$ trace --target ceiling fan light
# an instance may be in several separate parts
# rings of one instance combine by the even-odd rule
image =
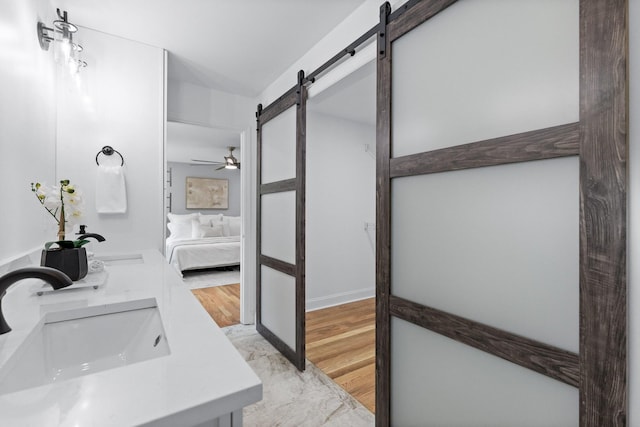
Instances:
[[[233,163],[227,163],[225,166],[226,169],[236,169],[238,168],[237,164]]]

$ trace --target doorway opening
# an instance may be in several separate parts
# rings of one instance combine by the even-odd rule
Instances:
[[[371,61],[320,92],[310,87],[307,103],[306,170],[306,358],[372,412],[375,412],[375,213],[376,72],[375,62]]]

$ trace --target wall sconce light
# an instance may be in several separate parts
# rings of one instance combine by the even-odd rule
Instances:
[[[49,35],[49,32],[54,30],[53,29],[45,26],[42,22],[38,22],[37,25],[38,38],[40,46],[42,50],[48,51],[50,43],[55,39]]]
[[[50,46],[51,42],[55,42],[54,49],[54,54],[57,62],[63,64],[68,64],[70,72],[73,74],[78,72],[82,68],[86,67],[87,63],[79,58],[79,53],[83,50],[82,46],[73,42],[73,34],[78,31],[78,27],[69,21],[67,11],[62,12],[57,8],[58,19],[53,22],[53,28],[47,27],[41,22],[37,22],[37,30],[39,43],[42,50],[48,51]]]

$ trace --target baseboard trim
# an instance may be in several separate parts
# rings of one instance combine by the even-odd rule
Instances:
[[[307,299],[306,304],[306,311],[308,312],[343,304],[374,297],[375,295],[375,288],[366,288],[347,292],[339,293],[321,297]]]

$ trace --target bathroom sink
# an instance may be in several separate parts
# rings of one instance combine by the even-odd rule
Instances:
[[[156,300],[152,298],[126,302],[47,313],[7,362],[0,370],[0,394],[8,393],[121,367],[168,355],[170,352]]]

